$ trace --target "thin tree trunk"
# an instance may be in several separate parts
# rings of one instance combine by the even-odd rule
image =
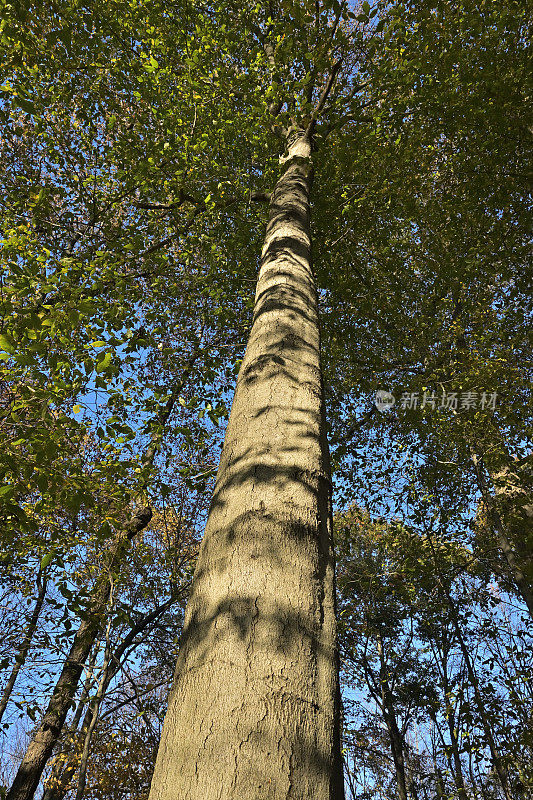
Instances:
[[[99,647],[95,647],[92,651],[88,665],[86,678],[83,685],[81,696],[78,702],[77,707],[69,727],[71,731],[71,743],[74,750],[67,764],[71,764],[76,761],[75,750],[76,737],[78,726],[91,691],[93,680],[93,673],[98,652]],[[56,796],[56,790],[59,791],[63,785],[64,763],[61,758],[57,758],[54,763],[43,796],[42,800],[58,800],[59,795]],[[60,754],[64,756],[65,750]]]
[[[398,727],[394,705],[394,700],[387,677],[386,665],[384,660],[381,636],[378,635],[377,641],[377,645],[380,661],[380,679],[381,701],[382,710],[388,732],[392,756],[395,768],[398,796],[398,800],[407,800],[407,787],[404,752],[404,747],[403,738]]]
[[[455,605],[449,592],[439,577],[439,582],[447,600],[451,613],[451,617],[457,638],[464,660],[467,673],[474,692],[479,715],[495,769],[500,781],[506,800],[513,800],[507,773],[500,756],[492,733],[492,728],[485,712],[485,705],[480,691],[478,679],[473,666],[468,648],[464,640]]]
[[[533,589],[530,582],[521,567],[512,548],[494,498],[485,478],[482,461],[471,447],[471,456],[479,489],[486,507],[500,548],[505,558],[514,582],[528,609],[530,615],[533,620]]]
[[[85,733],[83,748],[80,763],[78,783],[75,800],[82,800],[84,795],[92,736],[97,722],[100,708],[108,683],[107,679],[109,670],[110,660],[110,643],[111,613],[107,624],[104,656],[101,674],[98,687],[95,698],[91,703],[91,719],[89,724]],[[111,588],[111,597],[113,592]]]
[[[419,800],[418,790],[416,784],[416,768],[414,764],[412,759],[409,755],[409,752],[407,752],[407,764],[409,781],[408,782],[408,787],[409,793],[413,800]]]
[[[507,774],[500,757],[492,732],[491,726],[485,712],[483,699],[479,687],[479,683],[473,667],[468,649],[464,641],[456,615],[455,608],[452,614],[459,644],[465,660],[465,664],[474,693],[478,710],[495,769],[498,775],[506,800],[512,800],[512,794],[510,788]]]
[[[446,713],[447,724],[451,743],[450,745],[453,763],[453,774],[456,785],[458,797],[462,800],[468,800],[468,796],[465,785],[457,735],[457,731],[455,727],[455,715],[449,697],[448,691],[446,688],[446,702],[447,706]]]
[[[114,652],[110,660],[110,664],[105,676],[104,692],[106,691],[110,683],[121,667],[121,660],[126,652],[133,644],[136,637],[141,633],[160,616],[177,602],[178,597],[174,596],[157,607],[152,611],[142,617],[130,630],[119,646]],[[43,800],[63,800],[70,787],[73,778],[78,767],[78,762],[74,754],[67,762],[63,769],[58,771],[53,780],[47,788],[43,796]],[[93,704],[88,705],[80,731],[80,737],[85,741],[88,731],[92,724],[93,718]]]
[[[61,734],[66,717],[71,705],[85,664],[102,625],[112,583],[107,576],[102,576],[93,592],[89,608],[77,631],[43,718],[27,749],[5,800],[31,800],[37,788],[43,771]],[[131,539],[147,525],[151,518],[151,509],[143,508],[138,511],[131,520],[115,550],[110,568],[119,564]]]
[[[392,755],[395,767],[398,795],[399,800],[407,800],[407,785],[405,767],[405,763],[402,738],[394,714],[387,710],[386,715],[386,722],[389,734]]]
[[[47,582],[47,576],[39,569],[37,577],[37,584],[38,592],[36,600],[28,626],[18,652],[15,658],[15,664],[14,664],[0,701],[0,723],[7,706],[19,673],[25,662],[29,651],[38,622],[46,594]]]
[[[439,800],[446,800],[447,795],[446,790],[445,782],[440,767],[436,766],[436,795]]]
[[[101,630],[111,589],[111,583],[108,575],[102,575],[94,588],[86,617],[81,622],[43,718],[27,749],[5,800],[32,800],[44,769],[60,736],[86,661],[97,637]],[[164,408],[156,421],[157,425],[142,459],[142,466],[147,472],[153,467],[153,461],[160,443],[164,426],[168,421],[178,397],[191,373],[201,344],[201,337],[185,368],[180,383],[175,386]],[[128,549],[132,539],[150,523],[153,509],[147,506],[135,512],[117,542],[108,568],[110,572],[119,565]]]
[[[317,300],[311,265],[309,198],[312,176],[310,139],[301,131],[291,134],[284,171],[273,192],[257,290],[253,325],[238,380],[207,525],[195,572],[176,671],[151,788],[150,800],[219,800],[311,798],[315,800],[341,800],[344,796],[339,734],[340,705],[335,624],[329,457],[325,431]]]
[[[441,658],[442,677],[446,708],[445,713],[450,739],[450,744],[453,766],[453,775],[457,790],[459,800],[468,800],[468,795],[466,791],[464,780],[463,771],[460,755],[458,737],[456,726],[455,711],[452,701],[451,694],[451,689],[448,676],[448,659],[446,650],[443,646]]]
[[[472,749],[470,749],[468,755],[468,763],[470,779],[470,783],[475,800],[479,797],[480,791],[482,795],[485,799],[485,793],[483,788],[482,781],[479,781],[479,774],[477,777],[474,775],[473,768]],[[481,788],[478,792],[478,785]]]

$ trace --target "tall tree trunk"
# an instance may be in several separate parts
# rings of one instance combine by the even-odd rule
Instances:
[[[74,762],[77,763],[77,758],[76,741],[78,737],[78,726],[89,698],[93,682],[93,677],[95,665],[99,650],[99,646],[96,646],[91,653],[87,667],[86,677],[77,707],[69,726],[70,734],[70,742],[66,743],[63,741],[64,745],[70,746],[71,750],[69,761],[67,761],[67,767]],[[55,791],[61,787],[64,773],[64,758],[67,751],[63,750],[55,760],[43,795],[42,800],[59,800],[63,795],[56,796]]]
[[[47,576],[39,570],[37,577],[37,583],[38,593],[28,626],[18,652],[15,658],[15,662],[0,700],[0,721],[1,721],[17,679],[18,675],[26,660],[38,622],[46,594],[47,582]]]
[[[273,192],[257,290],[253,325],[238,380],[210,511],[194,577],[177,666],[151,788],[150,800],[285,800],[290,797],[338,800],[344,797],[339,735],[340,712],[335,622],[329,459],[325,428],[317,300],[311,264],[309,197],[312,175],[310,139],[301,131],[291,132],[284,171]]]

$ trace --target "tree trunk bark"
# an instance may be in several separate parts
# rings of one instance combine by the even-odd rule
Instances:
[[[309,196],[312,179],[311,143],[302,131],[291,134],[284,171],[273,191],[257,289],[253,325],[238,380],[210,511],[194,577],[177,666],[151,788],[150,800],[309,800],[341,800],[344,796],[339,736],[340,711],[335,621],[334,571],[331,529],[330,475],[320,362],[320,343],[316,292],[311,265]]]
[[[86,661],[100,630],[111,588],[110,578],[104,577],[97,586],[93,594],[91,604],[86,617],[81,623],[75,635],[71,648],[55,686],[46,712],[26,751],[11,787],[5,800],[32,800],[44,769],[60,736],[68,712],[70,708]],[[122,551],[133,537],[148,524],[151,518],[151,509],[143,508],[134,516],[115,552],[113,561],[116,565],[120,560]]]
[[[10,675],[0,701],[0,723],[1,721],[20,671],[24,664],[35,632],[40,614],[46,594],[47,582],[47,576],[42,574],[39,568],[37,579],[38,592],[34,608],[28,626],[26,633],[21,644]]]

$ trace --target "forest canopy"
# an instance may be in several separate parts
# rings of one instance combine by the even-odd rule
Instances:
[[[531,304],[531,22],[526,5],[512,0],[441,0],[354,2],[350,0],[106,0],[2,3],[0,105],[0,797],[9,800],[214,800],[307,798],[341,800],[524,800],[533,794],[533,504]]]

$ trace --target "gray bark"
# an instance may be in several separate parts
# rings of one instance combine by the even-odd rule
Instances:
[[[310,139],[301,132],[290,140],[284,171],[271,197],[269,218],[257,288],[253,325],[238,380],[207,525],[196,568],[175,675],[151,788],[150,800],[332,800],[344,798],[339,739],[339,696],[335,620],[329,460],[325,429],[317,300],[311,261],[309,198],[312,176]]]

